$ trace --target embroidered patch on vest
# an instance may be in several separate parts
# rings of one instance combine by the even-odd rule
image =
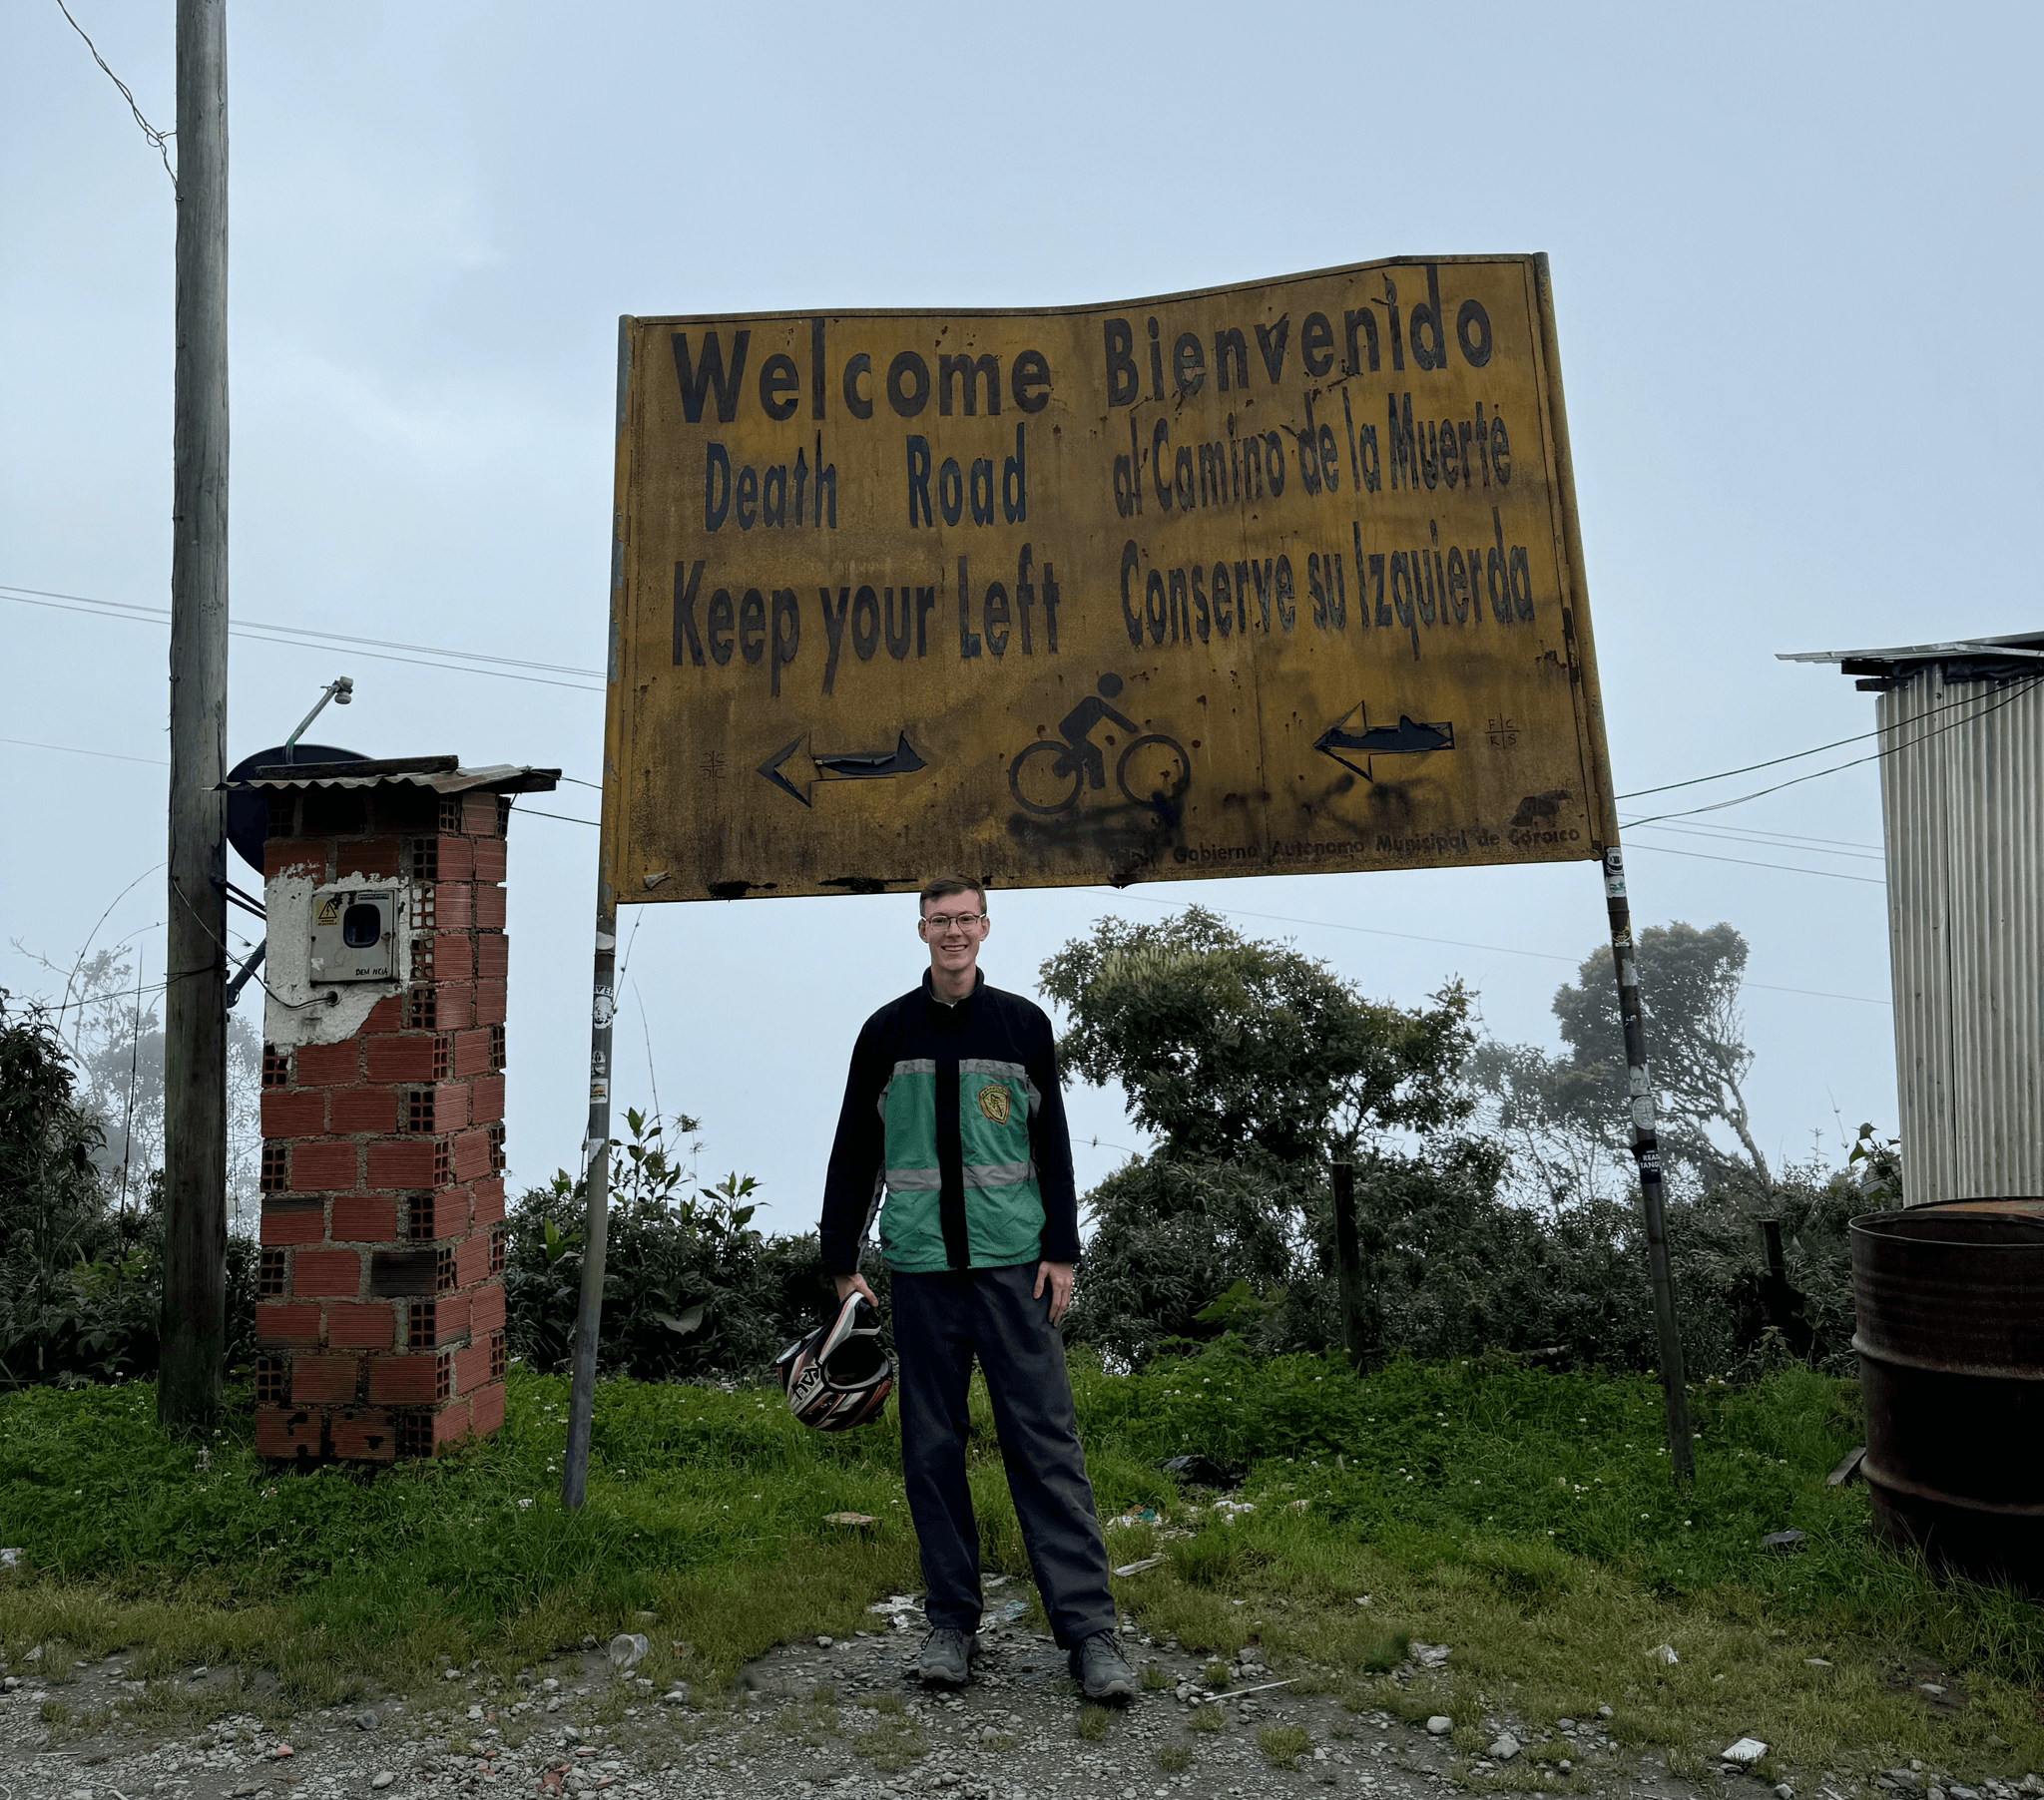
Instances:
[[[1004,1085],[990,1084],[977,1091],[977,1104],[984,1117],[996,1125],[1004,1125],[1008,1122],[1010,1107],[1010,1092]]]

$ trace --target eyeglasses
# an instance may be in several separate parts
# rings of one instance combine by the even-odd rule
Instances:
[[[920,922],[920,927],[926,931],[934,931],[940,936],[956,931],[969,935],[974,929],[986,924],[987,916],[984,912],[966,912],[968,913],[927,915]]]

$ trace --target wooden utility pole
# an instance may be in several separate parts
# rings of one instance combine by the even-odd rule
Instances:
[[[226,931],[224,798],[213,790],[224,776],[229,614],[228,152],[225,0],[179,0],[177,11],[177,183],[169,842],[168,940],[165,1043],[165,1201],[167,1206],[159,1415],[166,1428],[189,1430],[211,1424],[219,1409],[225,1339],[226,1243]]]

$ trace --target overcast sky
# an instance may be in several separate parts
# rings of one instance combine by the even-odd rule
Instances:
[[[233,604],[236,618],[596,671],[606,622],[618,314],[1110,301],[1396,254],[1549,251],[1611,747],[1621,793],[1707,774],[1868,730],[1873,702],[1833,673],[1776,663],[1775,653],[2035,629],[2039,604],[2024,532],[1994,551],[1988,526],[2030,517],[2040,470],[2038,333],[2020,321],[2037,272],[2036,9],[1953,6],[1467,7],[537,7],[484,5],[231,6]],[[0,585],[151,607],[169,604],[173,202],[165,169],[53,0],[16,0],[0,42]],[[893,897],[650,906],[626,915],[617,1096],[702,1117],[704,1170],[757,1173],[776,1228],[810,1224],[856,1024],[918,974],[913,900]],[[1715,838],[1651,828],[1628,840],[1638,922],[1733,922],[1753,944],[1747,1010],[1758,1136],[1773,1156],[1895,1115],[1876,775],[1863,766],[1712,815]],[[0,936],[67,965],[118,893],[100,942],[131,936],[160,981],[167,629],[0,598],[5,660]],[[1554,1044],[1551,992],[1604,935],[1595,865],[1001,894],[983,960],[991,980],[1029,993],[1039,961],[1107,911],[1151,920],[1195,898],[1324,958],[1373,995],[1411,1004],[1459,974],[1497,1037]],[[333,675],[353,675],[357,699],[313,734],[371,755],[448,751],[597,777],[604,701],[596,678],[550,674],[555,685],[238,636],[231,669],[231,753],[278,742]],[[509,1158],[531,1180],[573,1159],[582,1129],[595,830],[540,816],[513,823]],[[174,123],[172,0],[74,0],[73,11],[153,123]],[[1138,1143],[1115,1095],[1072,1095],[1082,1188]],[[0,987],[49,992],[49,976],[9,946]],[[541,807],[594,820],[596,793],[568,786]]]

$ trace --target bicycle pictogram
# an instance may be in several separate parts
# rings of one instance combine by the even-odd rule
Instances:
[[[1074,808],[1086,787],[1098,792],[1106,787],[1105,750],[1090,735],[1103,722],[1135,734],[1119,752],[1115,770],[1116,784],[1130,804],[1150,808],[1175,823],[1177,804],[1192,783],[1191,762],[1184,747],[1165,733],[1141,732],[1137,723],[1109,703],[1123,691],[1122,678],[1110,673],[1099,679],[1097,695],[1088,695],[1058,725],[1062,741],[1041,739],[1025,747],[1008,766],[1008,783],[1017,805],[1038,816],[1054,816]]]

